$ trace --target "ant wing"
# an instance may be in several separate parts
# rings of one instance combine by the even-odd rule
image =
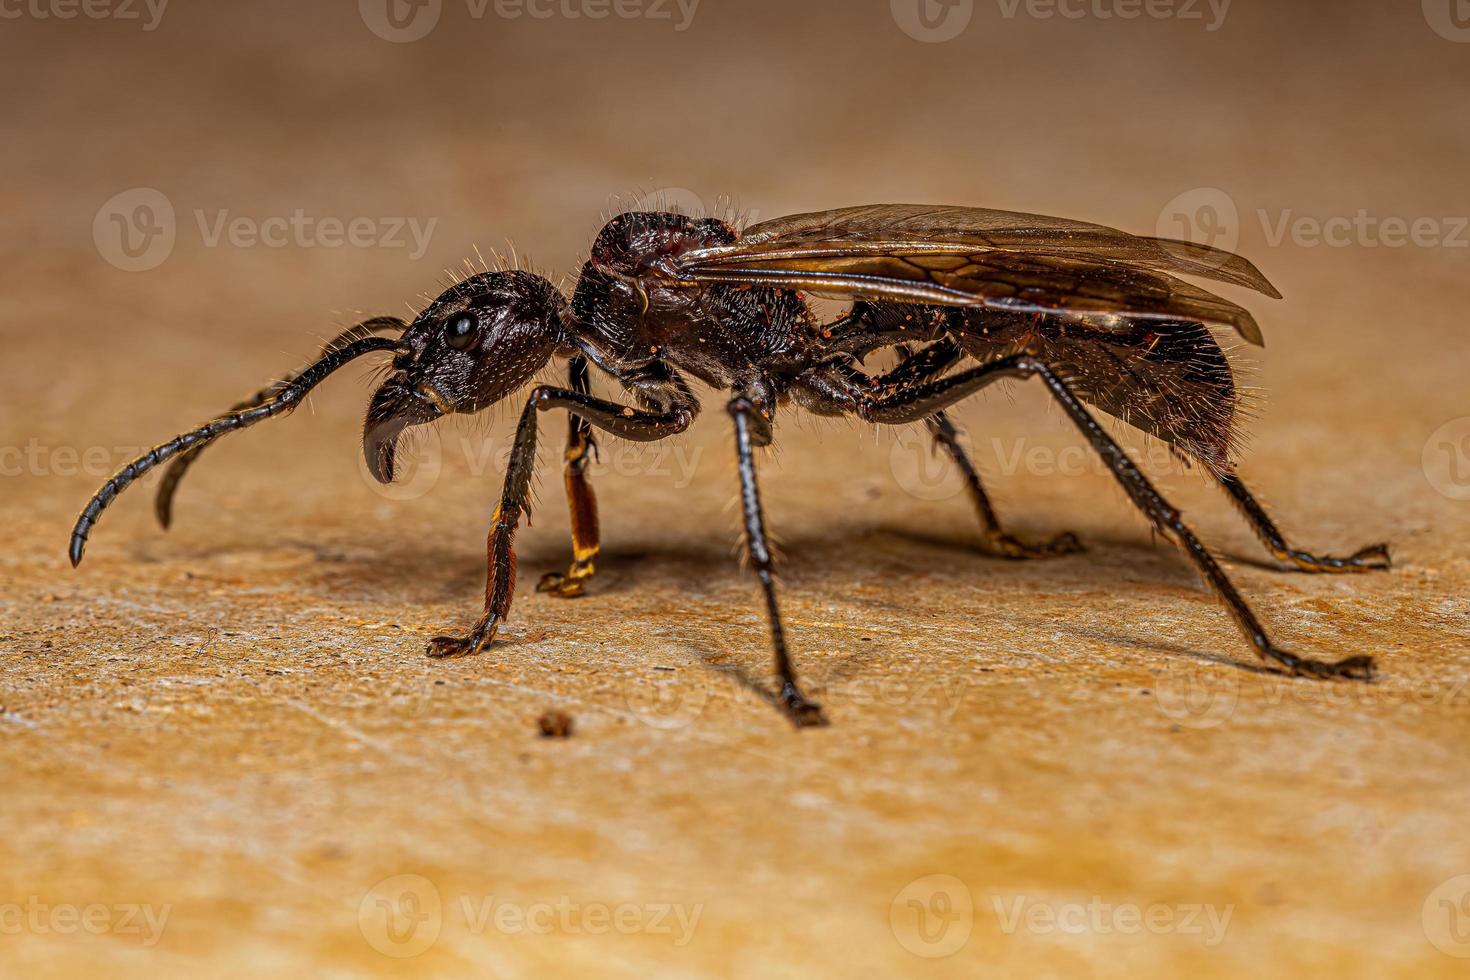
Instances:
[[[912,205],[878,205],[791,216],[755,225],[735,244],[690,251],[678,259],[679,274],[691,281],[742,283],[799,289],[840,298],[999,308],[1012,311],[1193,320],[1228,325],[1253,344],[1263,343],[1258,324],[1245,308],[1176,277],[1175,272],[1245,286],[1277,298],[1281,295],[1247,259],[1209,246],[1133,235],[1099,225],[994,210]]]

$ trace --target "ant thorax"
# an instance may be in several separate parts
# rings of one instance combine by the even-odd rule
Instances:
[[[574,322],[584,349],[602,366],[628,369],[662,359],[715,387],[728,388],[759,370],[753,366],[799,369],[809,360],[817,333],[811,312],[795,290],[678,282],[661,271],[689,251],[733,243],[738,237],[730,226],[715,219],[696,219],[664,212],[629,212],[612,219],[600,232],[580,276],[573,299]]]

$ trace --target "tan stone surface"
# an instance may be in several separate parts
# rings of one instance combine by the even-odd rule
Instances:
[[[706,3],[685,32],[657,20],[473,19],[454,2],[427,40],[389,45],[367,31],[352,4],[171,5],[154,32],[120,20],[15,20],[3,24],[3,352],[0,592],[0,976],[497,975],[531,974],[1071,976],[1463,976],[1467,965],[1430,942],[1470,928],[1467,756],[1470,606],[1462,430],[1435,430],[1466,415],[1465,247],[1332,247],[1269,237],[1281,218],[1443,218],[1470,213],[1464,175],[1470,46],[1439,38],[1414,4],[1238,4],[1218,32],[1187,20],[1039,19],[981,2],[962,38],[932,45],[905,37],[881,3]],[[101,478],[85,471],[199,421],[297,362],[357,312],[400,312],[465,256],[511,237],[544,268],[569,273],[615,193],[666,187],[728,193],[763,215],[868,201],[936,200],[1062,213],[1150,232],[1178,193],[1221,187],[1238,209],[1239,242],[1288,297],[1256,303],[1270,352],[1247,351],[1264,394],[1245,470],[1302,545],[1336,551],[1389,539],[1399,563],[1391,574],[1321,578],[1272,570],[1223,498],[1189,474],[1159,476],[1287,646],[1324,655],[1378,654],[1379,684],[1330,687],[1264,673],[1181,559],[1151,537],[1038,390],[993,395],[959,412],[1004,514],[1019,532],[1078,531],[1088,554],[1020,565],[978,555],[974,519],[951,483],[931,485],[918,440],[786,416],[761,478],[784,554],[782,593],[800,666],[828,707],[832,728],[796,733],[753,690],[770,686],[755,583],[736,564],[732,439],[720,410],[661,458],[611,443],[596,476],[608,550],[590,596],[569,602],[529,594],[535,573],[562,565],[568,546],[556,464],[562,423],[548,420],[536,524],[521,534],[522,584],[505,638],[486,656],[445,664],[420,656],[427,635],[470,622],[483,578],[483,531],[498,484],[509,419],[441,427],[440,475],[388,500],[361,475],[355,429],[371,379],[365,366],[328,383],[306,411],[222,443],[189,478],[166,536],[138,487],[107,513],[78,572],[63,557],[71,518]],[[439,219],[422,259],[408,249],[209,246],[196,218],[291,216]],[[129,274],[99,258],[92,222],[103,201],[135,186],[160,189],[176,209],[177,244],[158,268]],[[913,917],[938,883],[960,902],[940,946],[924,944]],[[539,738],[536,719],[554,708],[574,718],[571,738]],[[66,924],[93,905],[102,934]],[[130,904],[168,918],[156,937]],[[400,912],[396,946],[378,899]]]

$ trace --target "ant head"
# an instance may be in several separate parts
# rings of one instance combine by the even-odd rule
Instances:
[[[419,315],[401,338],[406,350],[393,361],[395,371],[375,393],[368,408],[364,431],[364,453],[370,472],[381,482],[391,482],[397,438],[404,429],[454,413],[476,413],[520,389],[559,351],[569,345],[569,335],[562,319],[567,301],[550,281],[522,270],[479,274],[445,291]]]

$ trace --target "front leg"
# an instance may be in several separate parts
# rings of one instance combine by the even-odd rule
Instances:
[[[568,413],[569,428],[564,460],[564,481],[569,511],[573,558],[567,573],[549,572],[543,575],[535,590],[565,598],[577,597],[584,594],[587,580],[595,573],[595,561],[600,551],[600,531],[596,498],[586,472],[589,458],[597,453],[590,423],[575,413]],[[581,395],[591,394],[587,360],[583,355],[577,355],[569,362],[569,387]]]
[[[663,405],[658,411],[643,411],[571,390],[541,386],[534,389],[521,414],[516,431],[500,502],[493,517],[487,541],[488,565],[484,613],[473,629],[463,636],[434,636],[426,652],[432,657],[457,657],[478,653],[492,642],[499,624],[508,617],[514,591],[516,568],[513,540],[522,514],[527,510],[536,454],[538,412],[553,409],[569,409],[592,425],[619,437],[640,441],[654,441],[687,430],[697,410],[686,386],[671,374],[650,383],[646,378],[639,379],[643,399]]]

